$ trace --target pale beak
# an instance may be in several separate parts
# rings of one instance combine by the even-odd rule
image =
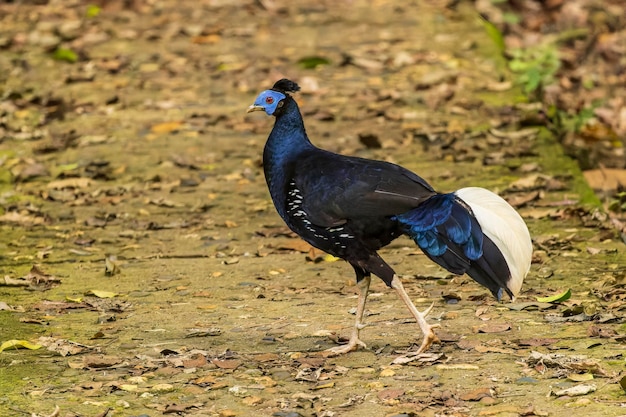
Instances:
[[[253,112],[256,111],[263,111],[266,109],[262,106],[258,105],[250,105],[247,109],[247,113]]]

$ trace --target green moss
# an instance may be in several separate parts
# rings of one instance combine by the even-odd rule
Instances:
[[[547,174],[558,176],[558,175],[571,176],[571,190],[577,195],[579,203],[584,206],[598,208],[602,208],[602,203],[587,183],[577,162],[564,154],[562,147],[556,140],[549,130],[541,128],[537,140],[537,148],[538,154],[537,158]]]
[[[4,405],[11,405],[23,403],[25,399],[21,394],[24,392],[25,387],[29,382],[29,378],[33,376],[32,358],[38,355],[36,351],[21,350],[7,350],[0,353],[0,394],[0,415]],[[7,311],[0,311],[0,328],[2,328],[2,335],[0,342],[13,339],[19,339],[30,340],[37,337],[32,333],[32,327],[20,322],[15,313]]]

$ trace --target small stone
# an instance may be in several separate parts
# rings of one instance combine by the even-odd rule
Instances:
[[[155,384],[150,390],[151,392],[156,393],[162,393],[171,392],[175,389],[173,385],[169,384]]]
[[[385,384],[383,382],[379,381],[373,381],[368,383],[367,382],[366,386],[368,389],[375,390],[380,390],[384,388],[385,388]]]
[[[81,34],[82,28],[82,20],[72,20],[70,21],[66,21],[61,24],[57,29],[57,33],[65,40],[71,40],[77,38]]]
[[[247,405],[249,406],[253,406],[261,404],[264,401],[263,398],[256,396],[249,396],[251,397],[244,398],[242,402]]]
[[[237,397],[246,397],[248,394],[247,390],[244,388],[240,386],[234,386],[228,389],[229,393],[230,393]]]

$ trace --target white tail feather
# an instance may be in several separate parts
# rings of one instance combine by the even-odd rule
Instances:
[[[515,296],[519,293],[524,279],[530,268],[533,249],[530,234],[524,221],[516,210],[512,207],[502,198],[496,194],[486,189],[477,187],[469,187],[458,190],[454,193],[470,206],[485,235],[490,238],[503,254],[511,274],[511,278],[508,282],[508,288]]]

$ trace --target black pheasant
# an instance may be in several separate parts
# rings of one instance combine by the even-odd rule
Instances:
[[[512,298],[518,293],[531,264],[532,245],[528,229],[519,214],[499,196],[483,188],[472,187],[445,194],[437,193],[423,178],[393,163],[340,155],[315,147],[308,138],[297,103],[289,93],[299,91],[297,83],[284,79],[259,95],[247,112],[262,111],[277,118],[264,148],[263,161],[266,180],[277,211],[289,227],[311,245],[346,261],[354,267],[359,294],[355,327],[348,344],[330,349],[333,354],[345,353],[365,345],[359,338],[371,274],[375,274],[396,291],[417,321],[424,336],[420,353],[438,339],[425,318],[433,306],[421,312],[414,306],[393,269],[376,252],[402,234],[409,235],[430,259],[455,274],[465,273],[487,288],[500,300],[504,291]]]

